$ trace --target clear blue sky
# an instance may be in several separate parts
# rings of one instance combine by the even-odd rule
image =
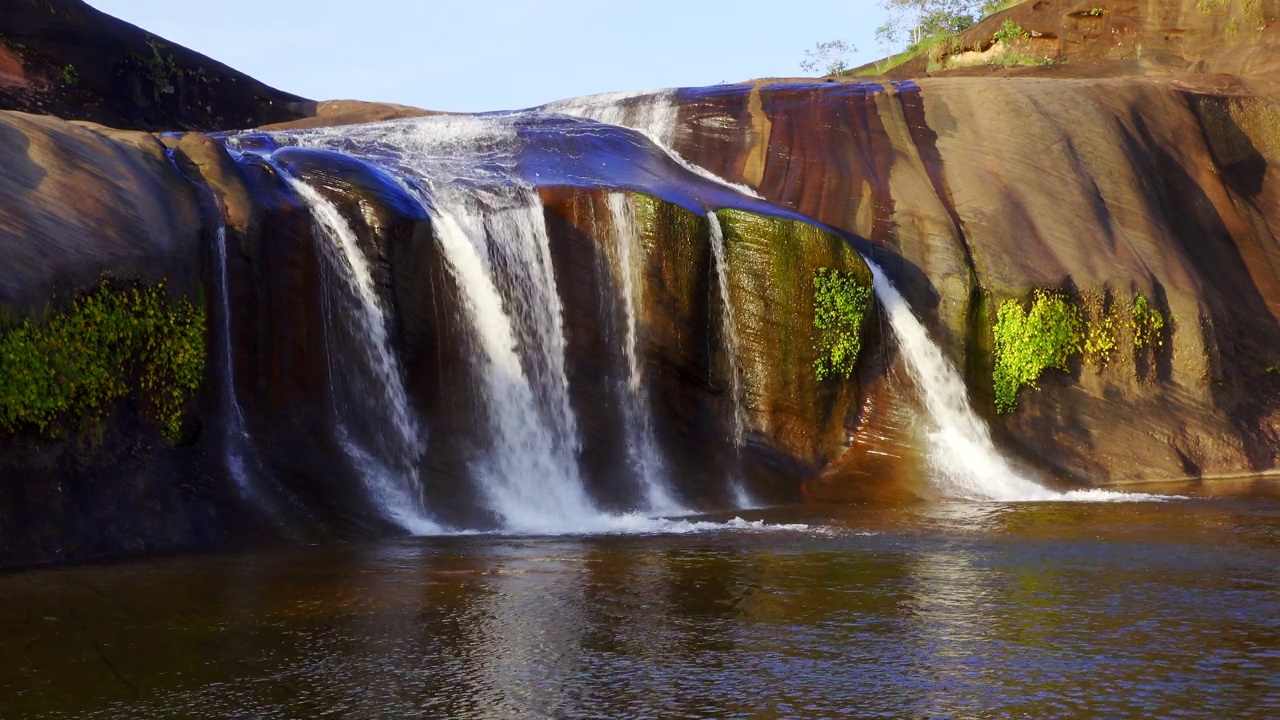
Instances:
[[[87,0],[92,6],[216,59],[280,89],[317,99],[348,98],[395,102],[433,109],[460,111],[513,109],[591,93],[734,82],[758,77],[796,75],[805,50],[818,41],[842,39],[858,46],[852,65],[874,60],[882,54],[875,45],[873,30],[885,20],[876,0],[611,0],[191,0]]]

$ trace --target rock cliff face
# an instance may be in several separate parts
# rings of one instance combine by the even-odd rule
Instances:
[[[872,255],[901,280],[916,307],[924,310],[1009,448],[1068,479],[1090,483],[1251,473],[1274,468],[1280,448],[1276,411],[1280,383],[1274,370],[1280,303],[1276,246],[1280,112],[1272,72],[1277,54],[1274,3],[1120,3],[1100,4],[1103,13],[1082,20],[1079,4],[1043,1],[1021,5],[974,28],[960,39],[977,47],[1006,19],[1022,24],[1034,43],[1054,43],[1054,66],[935,70],[931,77],[810,83],[774,81],[681,92],[676,148],[690,159],[803,214],[867,239]],[[993,331],[999,306],[1009,300],[1029,301],[1037,288],[1064,291],[1081,307],[1100,301],[1118,307],[1142,295],[1169,319],[1162,347],[1153,356],[1136,346],[1129,320],[1117,333],[1118,352],[1104,366],[1074,353],[1068,372],[1047,371],[1038,391],[1023,389],[1017,411],[997,416],[992,391]],[[895,78],[927,73],[910,64],[892,73]]]
[[[198,190],[174,171],[156,137],[0,111],[0,252],[5,257],[0,277],[0,334],[14,332],[27,317],[38,323],[67,310],[79,294],[105,277],[152,286],[164,281],[170,295],[204,303],[208,222],[202,221]],[[176,448],[144,414],[137,387],[126,396],[109,402],[101,418],[79,418],[73,432],[6,429],[0,436],[0,566],[169,549],[222,547],[261,538],[222,479],[223,474],[195,417],[212,418],[215,408],[203,397],[187,407],[194,426]],[[17,381],[4,377],[6,394]]]
[[[14,112],[0,114],[0,336],[75,312],[77,299],[105,279],[199,306],[206,318],[202,390],[181,398],[181,433],[166,433],[153,422],[141,362],[114,367],[119,386],[87,418],[66,417],[50,429],[10,421],[0,440],[0,566],[281,539],[398,532],[370,489],[370,459],[351,445],[378,446],[385,422],[369,415],[354,360],[370,355],[368,332],[343,312],[373,311],[427,448],[400,458],[403,473],[419,478],[432,521],[460,528],[500,526],[476,477],[478,460],[491,450],[494,378],[478,348],[474,282],[493,280],[518,358],[499,381],[536,381],[534,314],[508,286],[522,276],[495,239],[520,211],[546,235],[549,286],[558,304],[567,405],[577,424],[581,483],[600,509],[629,511],[643,502],[641,446],[652,441],[674,495],[690,508],[723,508],[734,502],[734,478],[760,501],[848,500],[928,494],[907,480],[923,476],[916,394],[880,321],[861,253],[885,268],[967,380],[973,399],[1009,452],[1069,486],[1271,471],[1280,451],[1280,175],[1280,56],[1273,2],[1131,2],[1094,5],[1041,0],[993,16],[935,54],[906,63],[884,77],[765,81],[677,91],[674,148],[684,158],[759,193],[759,201],[697,176],[639,135],[562,118],[502,126],[512,153],[481,167],[520,192],[498,193],[473,239],[485,278],[465,275],[441,223],[451,208],[420,177],[394,176],[371,159],[394,156],[394,145],[371,143],[372,156],[315,149],[291,136],[150,135]],[[102,20],[95,42],[113,47],[106,69],[156,50],[145,34],[71,1],[19,4],[0,21],[0,104],[133,128],[205,130],[263,123],[287,131],[432,114],[411,108],[356,103],[302,104],[180,50],[118,76],[98,75],[71,37]],[[1008,20],[1026,31],[1021,52],[1052,61],[1044,66],[968,65],[974,53],[1001,57],[992,35]],[[497,143],[463,118],[417,129]],[[346,250],[316,216],[320,201],[351,231]],[[350,279],[353,252],[367,265],[367,296]],[[1039,388],[1013,385],[1015,408],[996,379],[1026,376]],[[55,91],[60,63],[78,69]],[[1035,355],[1052,335],[1051,358]]]

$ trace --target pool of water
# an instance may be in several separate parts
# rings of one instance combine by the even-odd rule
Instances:
[[[1123,503],[946,504],[785,509],[744,513],[744,523],[716,517],[681,532],[549,537],[470,536],[187,557],[0,575],[0,718],[102,717],[757,718],[1032,718],[1059,717],[1280,718],[1280,483],[1266,479],[1176,489],[1188,499]]]

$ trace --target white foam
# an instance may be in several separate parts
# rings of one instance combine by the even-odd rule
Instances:
[[[1186,496],[1144,493],[1097,489],[1084,489],[1065,492],[1050,500],[1070,502],[1089,503],[1156,502],[1164,502],[1190,499]]]
[[[547,529],[543,532],[499,531],[497,535],[539,535],[562,536],[585,535],[684,535],[729,532],[825,534],[833,534],[834,528],[795,523],[770,524],[762,520],[747,520],[737,516],[724,522],[655,517],[639,514],[597,516],[584,523]]]

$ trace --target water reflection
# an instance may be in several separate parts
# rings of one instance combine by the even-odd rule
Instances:
[[[442,718],[611,717],[1273,717],[1280,714],[1280,545],[1276,541],[1280,497],[1250,494],[1163,504],[931,505],[792,511],[772,520],[821,524],[819,531],[545,539],[473,537],[198,558],[0,576],[0,717],[421,717]]]

